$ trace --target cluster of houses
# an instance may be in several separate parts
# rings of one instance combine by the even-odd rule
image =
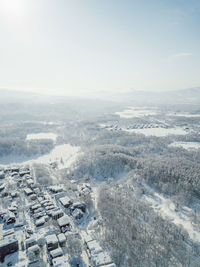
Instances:
[[[70,257],[66,249],[68,240],[72,235],[76,236],[80,231],[77,222],[81,222],[87,215],[87,208],[85,203],[81,200],[80,195],[91,193],[91,188],[89,184],[83,184],[77,187],[78,189],[76,193],[65,190],[63,185],[55,185],[48,187],[42,186],[36,183],[32,171],[29,167],[11,167],[9,168],[0,169],[0,197],[2,200],[2,206],[0,206],[0,263],[6,263],[6,266],[13,266],[17,264],[16,259],[21,262],[22,266],[38,267],[43,266],[66,267],[75,266],[70,264]],[[87,262],[84,266],[99,267],[116,267],[106,252],[104,252],[95,240],[80,236],[83,250],[87,256]],[[12,258],[15,252],[17,256]]]
[[[169,125],[165,123],[158,123],[160,124],[156,123],[136,123],[131,125],[125,126],[121,126],[118,124],[104,125],[100,127],[102,127],[109,130],[114,131],[122,130],[127,129],[125,130],[137,129],[141,129],[158,128],[169,128]]]
[[[100,267],[116,267],[108,253],[102,249],[97,240],[94,239],[89,233],[85,232],[81,235],[83,235],[83,238],[86,251],[89,258],[93,266]]]

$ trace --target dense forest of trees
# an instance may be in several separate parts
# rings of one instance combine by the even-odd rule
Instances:
[[[199,245],[190,240],[186,231],[165,219],[165,221],[146,204],[142,201],[140,199],[139,195],[135,195],[132,190],[125,185],[121,186],[112,184],[114,185],[112,186],[103,185],[99,193],[98,202],[98,209],[102,218],[99,223],[96,229],[96,234],[106,247],[112,252],[112,256],[116,264],[120,267],[125,266],[129,267],[136,266],[178,266],[197,266],[200,250]]]
[[[20,156],[20,155],[29,157],[31,156],[44,154],[49,152],[53,149],[54,145],[52,140],[34,140],[28,141],[18,138],[0,138],[0,158],[3,157],[11,155],[14,156]]]

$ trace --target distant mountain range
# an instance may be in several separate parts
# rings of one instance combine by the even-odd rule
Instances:
[[[34,102],[39,103],[44,102],[53,103],[77,101],[80,105],[81,102],[92,102],[100,100],[100,102],[104,102],[108,104],[110,102],[115,102],[127,104],[146,105],[160,105],[173,104],[200,105],[200,87],[191,88],[172,91],[161,91],[159,92],[132,90],[128,92],[108,93],[95,93],[95,97],[91,97],[87,100],[85,95],[83,99],[80,95],[80,97],[63,96],[41,95],[37,93],[27,92],[12,90],[0,89],[0,103],[29,102],[33,103]]]
[[[190,88],[181,90],[169,91],[151,92],[153,91],[144,91],[132,90],[132,91],[125,94],[121,94],[116,97],[121,101],[123,101],[140,105],[142,104],[151,105],[157,104],[155,105],[177,104],[196,105],[200,105],[200,87],[195,87],[197,88]]]

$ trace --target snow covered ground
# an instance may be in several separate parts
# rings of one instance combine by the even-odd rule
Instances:
[[[68,144],[63,144],[65,145],[59,145],[54,148],[49,154],[38,157],[36,160],[32,160],[28,163],[40,163],[47,164],[51,162],[57,162],[59,168],[66,168],[70,166],[75,160],[78,155],[79,150],[80,152],[80,147],[78,147],[72,146]]]
[[[57,162],[58,168],[63,169],[61,168],[66,168],[70,167],[72,163],[74,163],[76,159],[80,153],[80,147],[74,146],[69,145],[71,144],[62,144],[64,145],[59,145],[54,148],[49,154],[41,155],[43,156],[38,156],[33,159],[29,159],[24,157],[15,157],[11,156],[1,159],[0,165],[18,164],[22,165],[31,164],[35,163],[48,164],[52,162]]]
[[[191,223],[190,214],[193,210],[189,208],[184,206],[180,210],[176,210],[175,204],[169,199],[155,192],[154,195],[146,195],[144,196],[145,200],[149,202],[154,210],[159,213],[162,217],[168,219],[172,222],[177,225],[181,225],[188,233],[191,239],[195,241],[199,242],[200,238],[200,229],[196,229],[192,222]]]
[[[200,143],[198,142],[174,142],[172,143],[168,146],[173,147],[183,147],[184,149],[191,150],[195,150],[200,148]]]
[[[57,134],[53,133],[36,133],[32,134],[29,134],[26,136],[26,140],[30,140],[41,139],[50,139],[54,141],[55,142],[57,138]]]
[[[121,112],[116,112],[115,114],[120,116],[120,118],[132,118],[136,117],[140,118],[140,117],[156,115],[157,113],[155,109],[151,109],[143,107],[144,108],[136,107],[130,107]]]
[[[182,128],[178,128],[178,127],[176,128],[152,128],[136,129],[124,129],[124,131],[132,132],[137,133],[144,134],[146,136],[156,136],[160,137],[170,135],[170,134],[175,135],[184,135],[188,132]]]
[[[178,113],[180,112],[176,112],[172,113],[168,113],[167,116],[183,117],[190,118],[196,118],[200,117],[200,114],[191,114],[186,112],[180,113],[182,112]]]

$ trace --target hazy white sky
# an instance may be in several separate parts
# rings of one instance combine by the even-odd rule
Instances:
[[[0,88],[4,88],[51,92],[84,94],[90,91],[125,91],[131,88],[142,90],[169,90],[200,86],[200,0],[194,0],[66,0],[0,0]]]

